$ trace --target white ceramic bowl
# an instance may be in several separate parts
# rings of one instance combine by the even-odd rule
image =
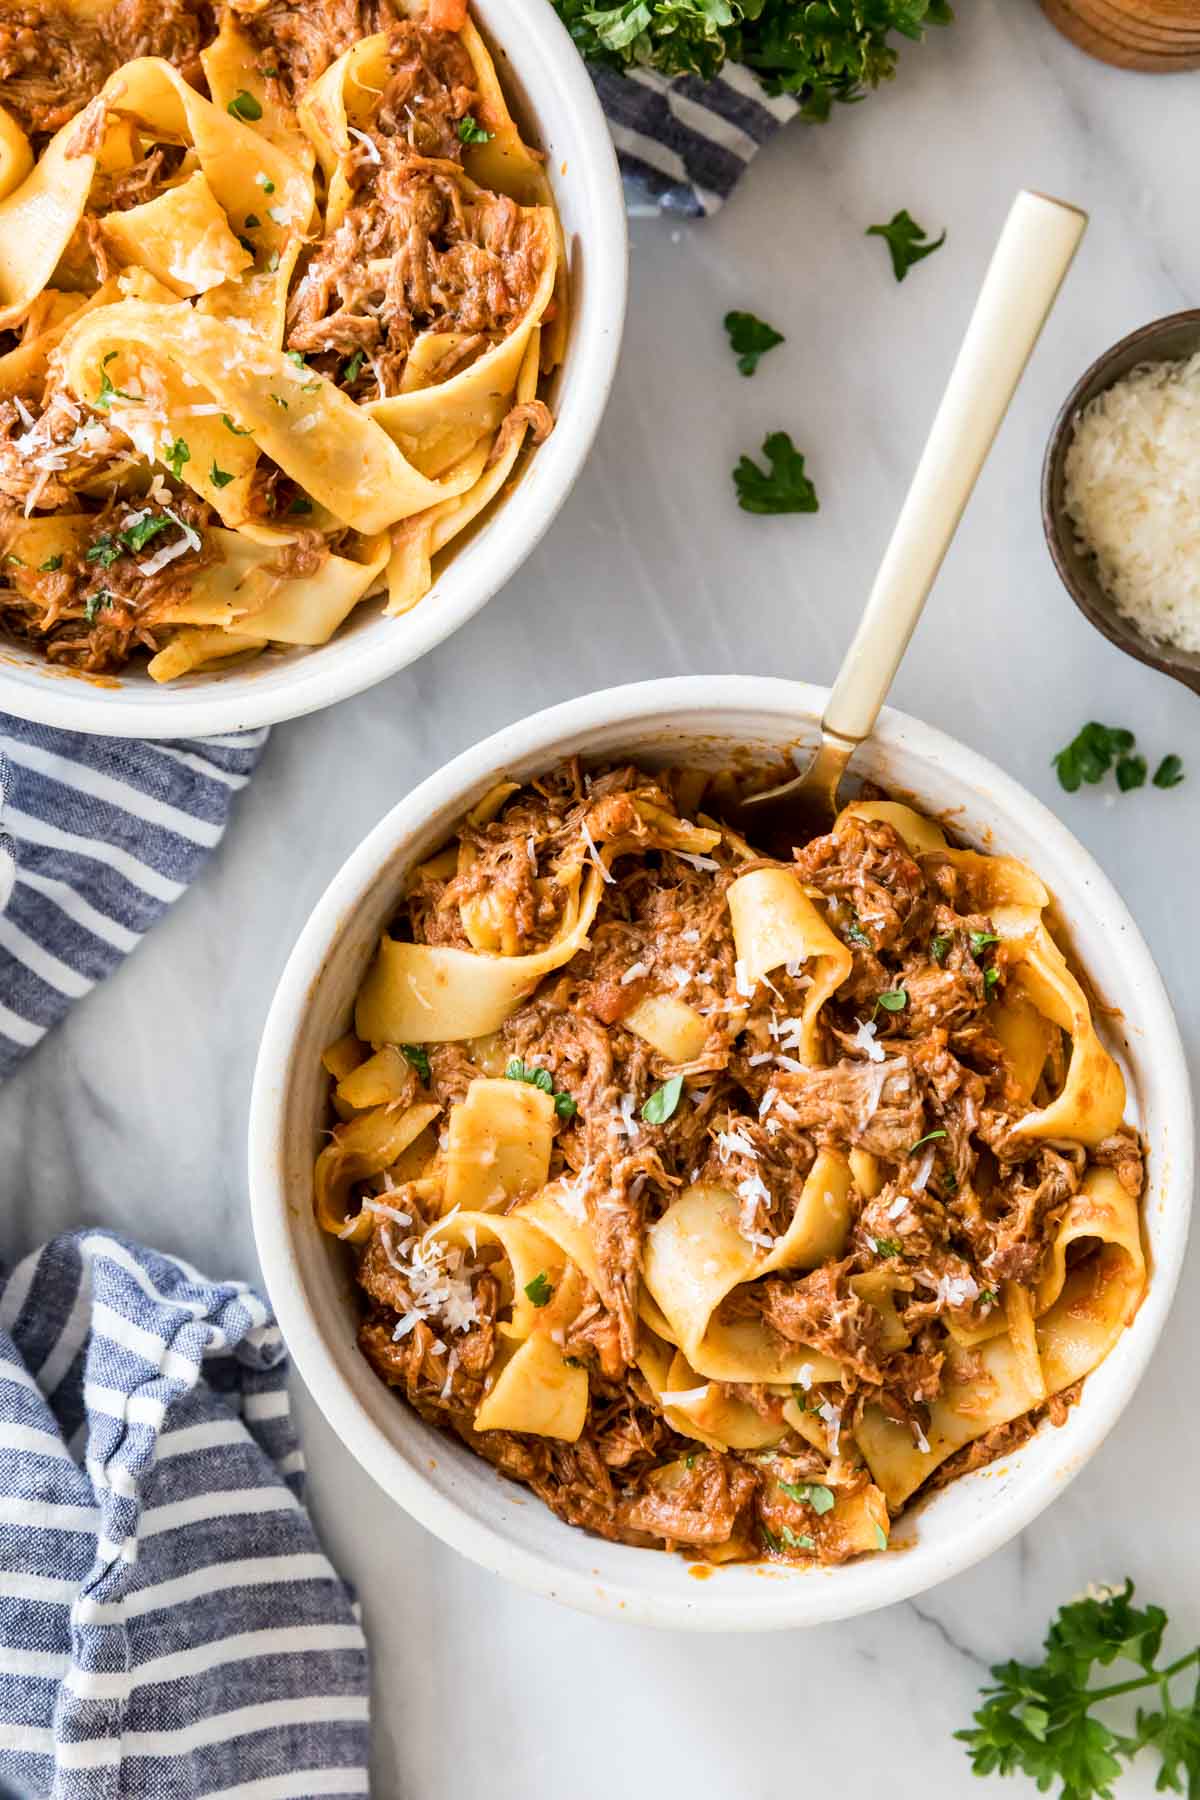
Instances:
[[[721,759],[723,746],[774,748],[815,727],[827,694],[808,685],[761,678],[691,677],[622,687],[557,706],[495,735],[426,780],[385,817],[336,876],[305,928],[284,972],[266,1027],[255,1080],[250,1131],[250,1177],[255,1234],[268,1288],[297,1367],[333,1428],[382,1488],[439,1537],[497,1573],[580,1608],[659,1626],[762,1630],[826,1622],[893,1603],[963,1570],[1010,1539],[1062,1491],[1114,1425],[1141,1378],[1166,1318],[1184,1252],[1191,1198],[1193,1145],[1190,1091],[1182,1047],[1164,987],[1142,937],[1118,895],[1082,847],[1044,807],[982,758],[915,720],[887,711],[854,769],[937,813],[953,808],[956,827],[979,846],[1028,858],[1054,893],[1076,949],[1118,1027],[1109,1040],[1129,1079],[1130,1107],[1150,1146],[1145,1218],[1152,1270],[1146,1301],[1061,1428],[1041,1430],[1016,1453],[934,1495],[896,1528],[891,1552],[831,1570],[728,1565],[697,1581],[682,1557],[606,1543],[569,1527],[462,1447],[427,1426],[376,1376],[355,1346],[356,1306],[345,1252],[315,1227],[311,1206],[311,1166],[326,1113],[320,1051],[349,1026],[356,988],[398,899],[407,869],[442,844],[464,812],[502,772],[525,778],[565,756]]]
[[[160,738],[233,732],[303,715],[358,693],[403,668],[454,632],[508,581],[551,523],[583,466],[600,421],[614,375],[624,319],[627,266],[626,220],[620,176],[608,128],[584,63],[557,15],[544,0],[472,0],[473,14],[492,48],[503,88],[531,142],[544,150],[567,245],[571,274],[572,308],[567,353],[550,394],[557,426],[525,467],[514,492],[493,507],[443,568],[430,594],[407,616],[386,619],[378,602],[363,603],[327,646],[272,650],[240,667],[203,671],[160,686],[138,668],[103,684],[53,669],[40,655],[13,641],[0,640],[0,709],[40,723],[98,734]]]

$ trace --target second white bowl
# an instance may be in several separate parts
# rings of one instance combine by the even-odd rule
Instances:
[[[524,779],[576,751],[590,758],[726,761],[732,752],[772,750],[815,728],[828,695],[814,686],[760,678],[704,677],[646,683],[587,696],[543,712],[464,753],[409,794],[379,824],[336,876],[302,933],[281,980],[260,1048],[251,1112],[250,1177],[255,1235],[270,1296],[300,1372],[335,1432],[386,1492],[438,1536],[491,1570],[582,1609],[654,1625],[706,1629],[766,1629],[815,1624],[889,1605],[954,1575],[1005,1543],[1065,1489],[1116,1422],[1144,1372],[1166,1318],[1183,1257],[1191,1201],[1193,1140],[1190,1087],[1179,1033],[1153,959],[1124,904],[1087,852],[1042,805],[985,760],[920,722],[885,710],[873,739],[856,756],[854,770],[936,814],[953,813],[956,830],[981,848],[1023,857],[1044,877],[1105,1008],[1102,1028],[1127,1073],[1130,1115],[1147,1139],[1149,1176],[1144,1215],[1151,1273],[1148,1293],[1131,1326],[1092,1376],[1063,1428],[1041,1430],[1015,1453],[940,1491],[898,1523],[889,1552],[835,1569],[726,1565],[695,1579],[683,1557],[603,1542],[567,1525],[460,1445],[429,1427],[379,1380],[356,1347],[357,1301],[349,1258],[312,1220],[312,1169],[328,1104],[320,1051],[348,1027],[356,991],[412,866],[442,844],[469,807],[501,773]]]

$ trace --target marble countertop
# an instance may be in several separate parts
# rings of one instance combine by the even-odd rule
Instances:
[[[852,630],[1013,190],[1028,184],[1089,209],[1093,225],[993,453],[896,684],[894,703],[974,745],[1058,810],[1124,892],[1164,971],[1190,1051],[1200,1035],[1200,971],[1193,897],[1200,882],[1200,737],[1192,694],[1120,655],[1085,624],[1060,588],[1042,544],[1036,493],[1041,456],[1053,413],[1081,368],[1119,334],[1200,299],[1200,164],[1194,147],[1200,76],[1142,77],[1093,64],[1054,34],[1030,0],[963,0],[960,23],[906,54],[898,83],[820,129],[793,125],[763,152],[729,206],[710,222],[637,221],[625,356],[593,457],[558,521],[507,590],[439,651],[355,702],[277,730],[222,848],[193,890],[112,981],[80,1005],[0,1093],[1,1254],[15,1254],[65,1227],[100,1222],[186,1256],[214,1275],[257,1276],[244,1181],[247,1100],[258,1034],[282,963],[311,906],[341,860],[397,797],[439,763],[502,723],[589,688],[655,675],[721,670],[831,678]],[[585,1618],[506,1586],[440,1546],[379,1493],[300,1394],[314,1508],[332,1555],[362,1592],[375,1663],[377,1800],[513,1800],[563,1782],[576,1800],[639,1799],[662,1790],[772,1800],[796,1791],[935,1800],[975,1791],[952,1730],[966,1722],[986,1663],[1035,1648],[1053,1607],[1091,1581],[1132,1574],[1192,1644],[1200,1635],[1200,1576],[1185,1499],[1200,1479],[1192,1411],[1200,1329],[1190,1312],[1195,1250],[1164,1342],[1136,1400],[1101,1452],[1051,1511],[984,1565],[906,1605],[849,1624],[782,1636],[711,1638],[652,1632]],[[1182,753],[1192,778],[1175,793],[1061,795],[1049,757],[1089,717],[1134,728],[1148,756]],[[729,468],[781,426],[805,453],[822,501],[817,517],[750,518],[733,505]],[[902,206],[949,242],[897,288],[881,244],[861,234]],[[751,382],[736,375],[720,323],[729,306],[759,311],[788,337]],[[1119,1791],[1149,1796],[1147,1769]]]

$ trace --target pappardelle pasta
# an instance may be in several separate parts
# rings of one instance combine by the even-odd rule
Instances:
[[[861,798],[787,862],[765,857],[720,822],[722,781],[695,770],[584,769],[576,760],[525,786],[502,781],[465,818],[453,842],[417,870],[357,996],[353,1028],[325,1053],[337,1122],[314,1167],[317,1222],[353,1247],[364,1306],[359,1345],[384,1381],[570,1522],[609,1538],[720,1562],[756,1558],[827,1564],[886,1549],[894,1520],[915,1497],[1016,1448],[1043,1420],[1057,1424],[1137,1311],[1146,1280],[1139,1207],[1145,1172],[1119,1069],[1098,1038],[1087,997],[1048,925],[1049,893],[1025,863],[954,846],[936,823],[887,798]]]
[[[143,656],[159,682],[269,646],[323,645],[366,597],[380,595],[390,616],[411,610],[432,587],[433,561],[508,485],[524,446],[542,441],[554,423],[538,387],[562,357],[568,296],[561,234],[541,156],[523,143],[465,0],[226,0],[215,9],[196,0],[47,0],[35,7],[0,6],[0,625],[65,669],[108,674]]]

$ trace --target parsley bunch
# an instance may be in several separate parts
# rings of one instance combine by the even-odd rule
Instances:
[[[1063,790],[1072,793],[1077,792],[1082,782],[1098,784],[1114,765],[1119,791],[1127,792],[1145,785],[1148,769],[1146,758],[1136,752],[1135,734],[1124,728],[1115,728],[1093,721],[1084,725],[1073,740],[1051,758]],[[1184,778],[1182,760],[1172,753],[1163,757],[1151,779],[1156,787],[1167,788],[1178,785]]]
[[[1156,1791],[1200,1794],[1200,1686],[1180,1705],[1172,1697],[1171,1684],[1178,1675],[1200,1663],[1200,1647],[1160,1667],[1159,1659],[1167,1618],[1160,1606],[1134,1607],[1134,1584],[1127,1580],[1123,1588],[1082,1598],[1062,1607],[1045,1637],[1043,1662],[1029,1666],[1012,1661],[994,1667],[973,1727],[954,1734],[965,1743],[976,1775],[1025,1773],[1046,1793],[1058,1782],[1058,1800],[1112,1800],[1113,1786],[1126,1762],[1147,1748],[1160,1758]],[[1149,1688],[1158,1703],[1156,1710],[1137,1709],[1134,1732],[1124,1734],[1095,1714],[1095,1708],[1118,1697]],[[1091,1686],[1094,1668],[1107,1668],[1119,1658],[1139,1671],[1126,1680]]]
[[[584,57],[619,71],[632,66],[654,67],[667,75],[692,74],[710,80],[728,60],[748,64],[771,93],[790,93],[796,97],[806,118],[826,120],[835,102],[856,100],[895,74],[898,53],[893,37],[919,41],[929,26],[949,23],[953,15],[947,0],[723,0],[551,0]]]

